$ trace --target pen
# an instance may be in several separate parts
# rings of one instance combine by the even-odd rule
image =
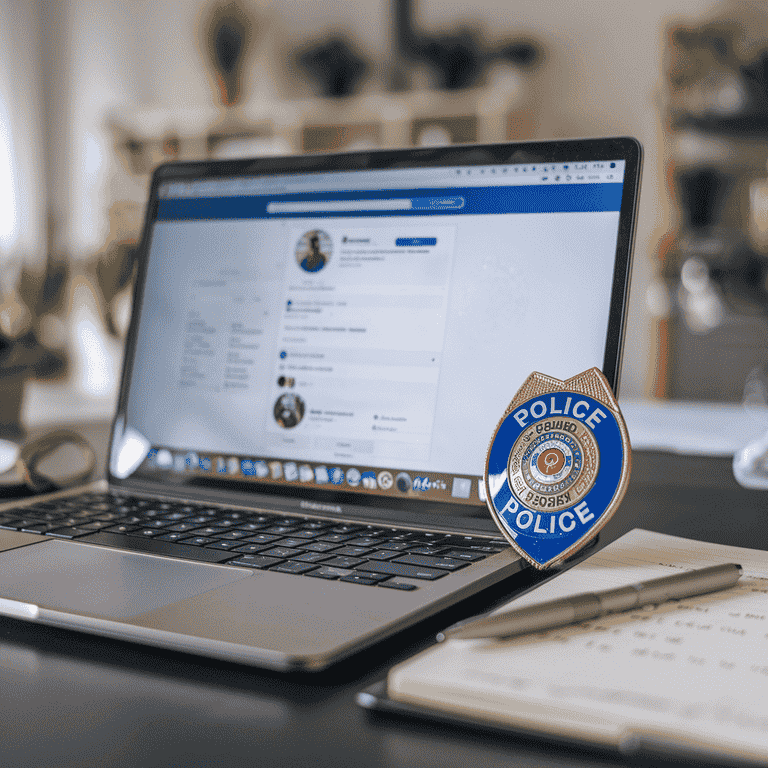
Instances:
[[[599,592],[585,593],[503,613],[460,622],[438,634],[436,639],[440,642],[449,638],[459,639],[504,638],[542,631],[592,619],[611,613],[621,612],[645,606],[721,590],[735,585],[742,573],[741,565],[731,563],[685,572]]]

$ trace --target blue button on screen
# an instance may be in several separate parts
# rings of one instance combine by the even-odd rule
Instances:
[[[411,208],[415,210],[451,210],[464,208],[465,200],[462,196],[445,196],[443,197],[421,197],[411,198]]]
[[[402,247],[427,246],[435,246],[437,242],[437,238],[421,237],[413,237],[409,238],[396,238],[396,247]]]

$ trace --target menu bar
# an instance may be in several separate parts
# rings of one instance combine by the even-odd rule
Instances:
[[[322,173],[307,175],[248,177],[167,182],[160,185],[159,197],[163,199],[237,197],[271,194],[286,194],[303,192],[429,188],[450,188],[454,186],[509,186],[606,183],[622,183],[626,164],[623,160],[609,160],[578,163],[510,164],[483,166],[458,166],[451,168],[388,170]]]

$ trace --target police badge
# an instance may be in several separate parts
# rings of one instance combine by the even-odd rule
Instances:
[[[532,373],[518,391],[497,426],[488,450],[484,479],[489,509],[502,534],[518,552],[538,569],[544,569],[561,562],[587,544],[610,519],[624,496],[630,475],[630,446],[628,433],[610,385],[598,368],[592,368],[564,382],[537,372]]]

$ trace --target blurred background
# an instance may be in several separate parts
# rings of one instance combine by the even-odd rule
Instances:
[[[695,0],[479,0],[471,6],[444,0],[193,0],[5,0],[0,6],[0,434],[8,437],[47,423],[110,418],[114,408],[135,268],[134,259],[151,169],[161,161],[460,142],[617,135],[636,135],[646,151],[621,397],[636,444],[683,448],[707,443],[707,450],[733,452],[743,438],[735,425],[743,398],[765,399],[768,338],[768,7],[764,2]]]

